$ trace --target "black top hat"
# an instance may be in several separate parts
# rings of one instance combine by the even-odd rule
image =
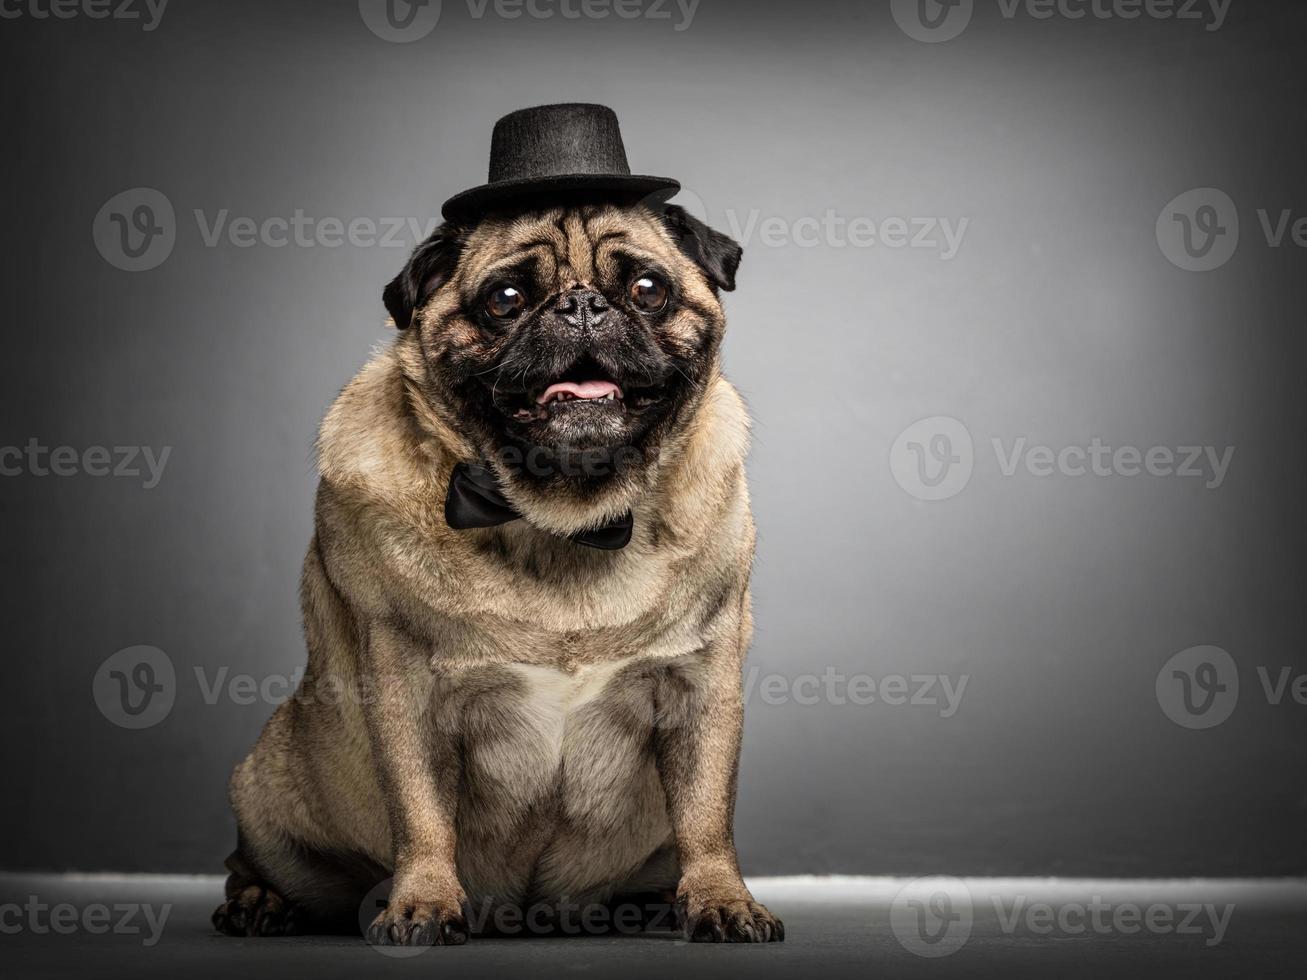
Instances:
[[[564,199],[580,195],[644,200],[652,203],[663,204],[681,188],[674,179],[631,174],[616,115],[610,108],[601,105],[572,103],[541,106],[519,110],[499,119],[493,131],[488,183],[455,195],[443,204],[442,215],[452,221],[472,219],[493,210],[525,207],[552,199]]]

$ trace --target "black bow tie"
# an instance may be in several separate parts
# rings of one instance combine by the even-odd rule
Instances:
[[[504,496],[492,471],[480,465],[460,463],[454,467],[445,504],[445,516],[449,527],[458,530],[498,526],[523,517]],[[630,542],[633,529],[633,515],[629,512],[616,521],[595,529],[578,532],[570,536],[571,540],[584,546],[607,551],[621,550]]]

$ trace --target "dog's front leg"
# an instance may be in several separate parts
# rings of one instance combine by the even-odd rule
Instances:
[[[368,942],[380,945],[460,944],[467,940],[466,897],[457,877],[455,858],[455,826],[459,777],[458,755],[451,735],[439,733],[431,722],[432,677],[428,667],[429,651],[387,625],[375,624],[369,629],[365,654],[369,695],[365,700],[368,731],[390,822],[395,876],[388,905],[376,918],[367,932]]]
[[[705,663],[663,687],[656,738],[657,761],[676,840],[681,870],[677,896],[678,916],[691,941],[726,942],[768,942],[784,940],[784,925],[764,907],[754,901],[740,874],[733,837],[733,816],[743,718],[742,679],[744,629],[731,629],[729,638],[708,644]]]

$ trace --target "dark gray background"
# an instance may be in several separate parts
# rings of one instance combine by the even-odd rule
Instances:
[[[193,215],[429,218],[447,195],[482,180],[491,122],[521,104],[601,100],[617,108],[636,170],[679,176],[714,223],[824,215],[970,218],[962,249],[951,262],[926,249],[747,244],[738,293],[729,296],[726,365],[757,419],[750,472],[760,533],[752,662],[760,674],[969,674],[968,689],[953,718],[921,705],[749,704],[737,834],[746,873],[1271,875],[1307,872],[1307,707],[1266,704],[1254,668],[1303,670],[1303,311],[1307,252],[1261,241],[1255,209],[1306,211],[1302,4],[1234,0],[1221,31],[1172,20],[1006,19],[986,0],[958,39],[920,44],[897,28],[886,4],[702,2],[686,31],[665,20],[473,19],[462,0],[446,0],[438,28],[414,44],[385,43],[365,28],[356,3],[171,0],[156,31],[120,20],[2,20],[6,194],[3,277],[8,342],[0,362],[0,444],[173,446],[161,483],[85,477],[3,477],[5,650],[0,868],[217,871],[234,838],[224,784],[273,708],[204,702],[191,669],[285,675],[303,660],[295,589],[311,523],[313,432],[335,393],[387,334],[379,294],[411,247],[205,247]],[[988,441],[1237,447],[1224,485],[1154,477],[1002,477]],[[1238,204],[1244,238],[1232,261],[1212,273],[1180,272],[1159,250],[1153,226],[1166,201],[1205,185],[1224,189]],[[1208,732],[1182,729],[1161,712],[1153,684],[1167,658],[1195,644],[1221,645],[1238,661],[1243,692],[1232,718]],[[976,438],[976,472],[951,500],[924,503],[900,489],[887,462],[896,436],[917,418],[958,417]],[[164,722],[140,733],[110,725],[90,695],[97,666],[134,643],[161,647],[178,667],[177,704]],[[121,272],[96,252],[91,222],[112,195],[140,185],[160,189],[177,209],[177,246],[165,263],[145,273]]]

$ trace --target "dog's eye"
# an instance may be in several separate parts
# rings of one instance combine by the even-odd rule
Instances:
[[[526,307],[526,297],[521,291],[510,285],[500,285],[491,290],[487,295],[485,303],[486,310],[493,318],[506,320],[514,318]]]
[[[634,280],[630,289],[631,300],[636,309],[644,313],[653,314],[662,311],[667,304],[670,292],[666,284],[659,278],[649,273]]]

